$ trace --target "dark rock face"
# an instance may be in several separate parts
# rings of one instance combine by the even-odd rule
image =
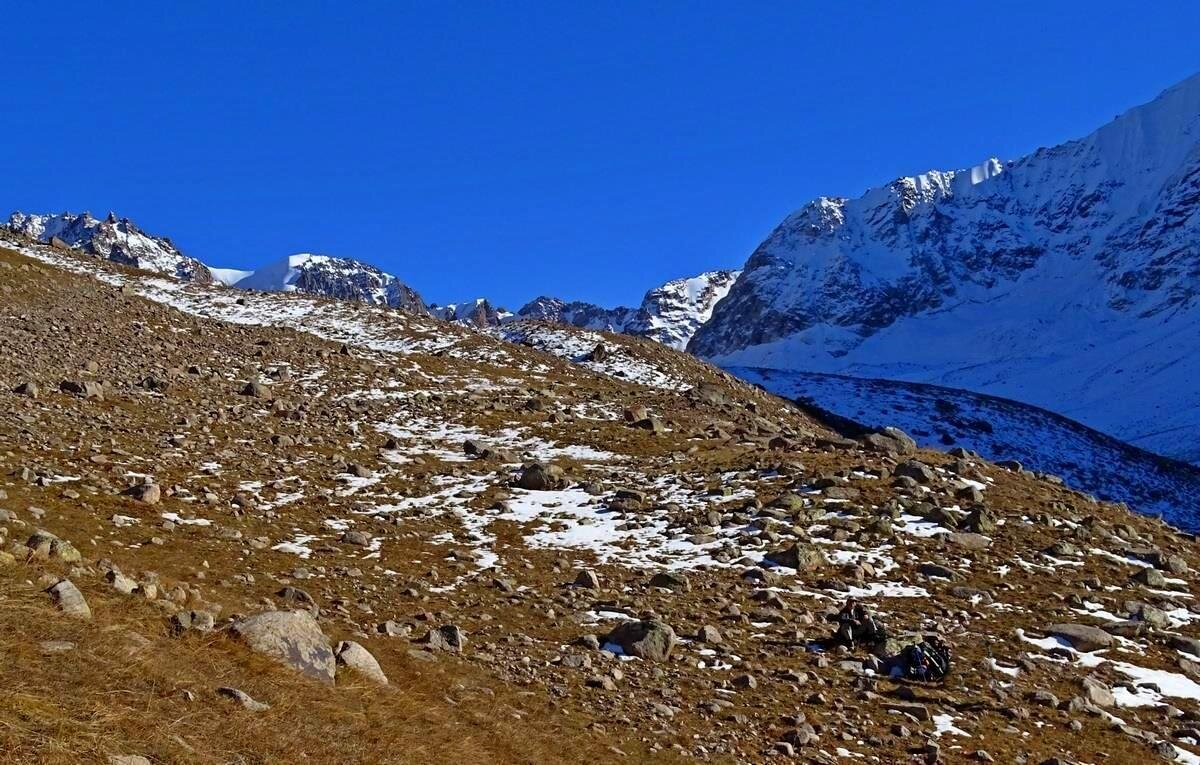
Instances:
[[[294,264],[295,275],[288,285],[297,291],[342,300],[384,305],[423,315],[428,313],[426,306],[417,292],[394,276],[366,263],[348,258],[325,256],[294,256],[288,260]]]
[[[547,296],[543,296],[535,299],[518,310],[517,317],[523,319],[547,321],[603,331],[623,332],[636,313],[635,309],[620,307],[609,309],[593,304],[579,301],[568,302]]]
[[[549,491],[561,489],[565,486],[566,482],[563,469],[555,465],[548,465],[540,463],[533,463],[523,468],[516,485],[523,489],[537,491]]]
[[[442,305],[430,305],[429,310],[431,315],[442,320],[458,322],[479,329],[498,326],[507,318],[512,315],[504,309],[495,307],[486,299],[480,299],[467,302]]]
[[[296,289],[301,292],[320,295],[342,300],[359,300],[365,302],[368,295],[382,287],[383,283],[380,272],[368,267],[361,267],[341,269],[325,268],[315,265],[302,268],[295,282]]]
[[[810,570],[818,568],[828,563],[825,556],[818,550],[806,545],[794,544],[788,547],[771,552],[764,556],[765,560],[776,565],[799,570]]]

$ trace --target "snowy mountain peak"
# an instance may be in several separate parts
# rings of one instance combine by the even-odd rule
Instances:
[[[619,307],[610,309],[584,302],[568,302],[555,298],[542,296],[525,305],[518,312],[515,318],[548,321],[594,330],[608,331],[648,338],[677,349],[683,349],[694,333],[711,315],[714,307],[728,292],[741,272],[723,270],[706,272],[696,276],[673,280],[647,292],[638,308]]]
[[[751,255],[740,278],[692,339],[688,350],[723,364],[837,373],[939,384],[1012,398],[1055,411],[1154,451],[1196,459],[1200,452],[1182,453],[1176,417],[1200,404],[1188,381],[1200,373],[1194,343],[1183,342],[1200,327],[1200,75],[1117,117],[1090,135],[1005,163],[993,158],[974,168],[901,178],[853,199],[817,198],[786,218]],[[1148,397],[1134,409],[1112,406],[1112,396],[1127,397],[1136,392]]]
[[[183,280],[207,283],[214,279],[207,267],[198,260],[186,256],[175,247],[169,238],[146,234],[127,218],[118,218],[112,211],[101,221],[89,213],[33,214],[14,212],[10,217],[5,228],[44,243],[52,242],[118,263],[140,269],[169,275]]]
[[[626,333],[647,337],[663,344],[680,350],[684,349],[694,334],[711,316],[718,302],[726,296],[740,275],[740,271],[721,270],[702,273],[697,276],[670,281],[646,294],[633,322],[625,329]]]
[[[299,292],[339,299],[400,308],[415,313],[426,313],[426,308],[418,293],[394,276],[366,263],[352,259],[311,253],[299,253],[281,259],[245,275],[231,284],[237,288],[267,291]]]

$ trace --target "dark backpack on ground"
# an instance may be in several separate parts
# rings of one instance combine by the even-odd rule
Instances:
[[[906,648],[904,654],[904,667],[906,676],[914,679],[928,681],[937,681],[943,679],[950,671],[952,660],[952,653],[950,647],[940,642],[922,641]]]

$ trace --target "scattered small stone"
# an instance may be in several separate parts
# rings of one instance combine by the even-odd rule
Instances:
[[[252,712],[263,712],[271,709],[270,705],[256,700],[244,692],[239,689],[231,687],[219,687],[216,692],[221,696],[228,698],[236,702],[245,709]]]

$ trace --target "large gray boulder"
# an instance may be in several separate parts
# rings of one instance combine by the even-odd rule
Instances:
[[[776,565],[801,570],[812,570],[827,564],[827,560],[823,553],[816,549],[806,545],[794,544],[789,547],[773,551],[766,554],[763,560]]]
[[[888,427],[879,432],[871,433],[863,438],[864,443],[870,448],[878,452],[889,454],[907,455],[916,451],[917,446],[915,441],[901,430],[893,427]]]
[[[944,535],[944,539],[949,545],[975,551],[984,550],[991,546],[992,541],[989,537],[979,533],[963,532],[955,532]]]
[[[46,591],[62,613],[77,619],[91,619],[91,610],[88,606],[88,601],[84,600],[83,594],[70,579],[63,579]]]
[[[38,529],[27,540],[26,545],[31,551],[31,555],[36,558],[56,560],[69,564],[81,562],[82,556],[74,546],[69,542],[60,538],[46,530]]]
[[[539,463],[533,463],[524,467],[517,481],[517,486],[522,489],[538,491],[550,491],[565,488],[566,482],[563,470],[558,466]]]
[[[162,491],[161,486],[155,483],[142,483],[126,489],[123,493],[138,502],[149,505],[154,505],[160,502],[162,495]]]
[[[1113,636],[1098,627],[1074,623],[1070,624],[1053,624],[1045,630],[1047,634],[1063,639],[1079,652],[1089,652],[1110,647],[1114,642]]]
[[[77,618],[87,620],[91,619],[91,611],[83,595],[71,581],[65,579],[48,588],[47,592],[55,603],[64,614]]]
[[[1185,652],[1195,656],[1200,657],[1200,639],[1179,635],[1168,637],[1169,645],[1177,650]]]
[[[422,641],[430,651],[442,651],[461,652],[466,644],[466,635],[457,625],[445,625],[429,631]]]
[[[353,641],[342,641],[337,644],[336,653],[337,664],[347,668],[363,678],[378,685],[387,685],[389,681],[375,657],[363,646]]]
[[[268,611],[238,620],[230,628],[231,633],[247,644],[252,650],[270,657],[306,675],[323,682],[333,683],[336,671],[335,656],[328,639],[311,613],[307,611]]]
[[[620,647],[625,654],[652,661],[666,661],[670,656],[676,641],[676,635],[672,627],[658,620],[627,621],[613,629],[606,637],[604,641]]]
[[[936,474],[931,467],[917,460],[910,460],[898,465],[893,471],[896,476],[910,478],[921,484],[928,484],[932,482],[936,479]]]

